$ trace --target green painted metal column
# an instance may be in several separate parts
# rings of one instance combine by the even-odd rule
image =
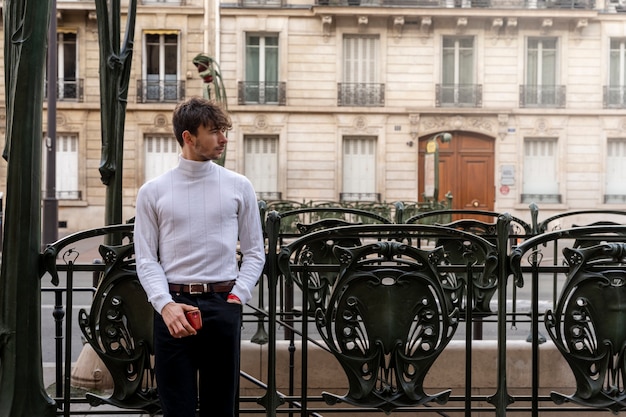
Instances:
[[[0,417],[42,417],[55,415],[55,402],[46,394],[43,382],[41,339],[41,285],[40,281],[41,219],[41,176],[44,70],[51,5],[51,0],[28,1],[24,0],[5,0],[3,6],[5,41],[6,144],[3,156],[8,161],[7,176],[6,209],[2,261],[0,272]]]
[[[137,0],[129,0],[126,29],[124,42],[120,46],[121,23],[121,15],[120,0],[95,0],[99,36],[100,58],[101,129],[102,144],[101,161],[99,169],[102,181],[106,186],[105,225],[122,224],[122,193],[123,159],[125,116],[132,59]],[[107,236],[106,244],[121,244],[121,236]]]

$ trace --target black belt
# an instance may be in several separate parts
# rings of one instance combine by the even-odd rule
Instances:
[[[232,289],[235,284],[235,280],[226,281],[211,283],[203,283],[181,284],[177,284],[169,283],[169,291],[177,293],[184,293],[192,295],[202,294],[207,293],[229,293]]]

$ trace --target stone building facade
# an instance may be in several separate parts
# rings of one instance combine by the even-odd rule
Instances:
[[[126,125],[123,202],[125,218],[134,216],[134,201],[140,184],[175,163],[177,150],[171,131],[171,111],[178,100],[203,93],[203,84],[192,61],[199,52],[215,57],[220,66],[234,127],[229,133],[226,166],[250,177],[261,200],[418,202],[434,194],[429,149],[438,148],[439,160],[438,200],[450,192],[454,207],[506,211],[528,220],[528,205],[537,202],[544,217],[567,209],[626,209],[626,64],[626,19],[620,2],[597,0],[287,0],[139,0]],[[59,87],[57,109],[57,190],[61,234],[103,225],[105,190],[99,178],[100,144],[98,45],[94,2],[58,0]],[[0,177],[4,182],[6,166],[1,166]],[[452,141],[442,140],[449,133]]]

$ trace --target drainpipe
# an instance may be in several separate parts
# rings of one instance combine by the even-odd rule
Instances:
[[[214,58],[218,63],[221,62],[220,55],[220,50],[221,28],[221,2],[217,1],[216,4],[217,6],[215,12],[215,37],[214,54]]]
[[[204,30],[203,49],[202,53],[208,54],[209,41],[210,31],[209,25],[210,21],[210,0],[204,0]],[[215,3],[219,3],[219,0],[218,1]]]

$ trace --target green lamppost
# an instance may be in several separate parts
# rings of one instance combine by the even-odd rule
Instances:
[[[203,93],[204,98],[208,99],[212,99],[212,88],[215,96],[214,100],[227,110],[227,102],[226,91],[223,82],[219,66],[214,59],[204,54],[199,54],[192,60],[198,71],[200,76],[203,80],[204,84]],[[226,148],[220,158],[215,162],[224,167],[226,155]]]
[[[449,143],[452,139],[452,135],[447,132],[434,135],[426,144],[426,150],[424,158],[424,197],[428,200],[432,200],[435,204],[438,202],[439,192],[439,146],[438,139],[441,139],[442,143]]]

